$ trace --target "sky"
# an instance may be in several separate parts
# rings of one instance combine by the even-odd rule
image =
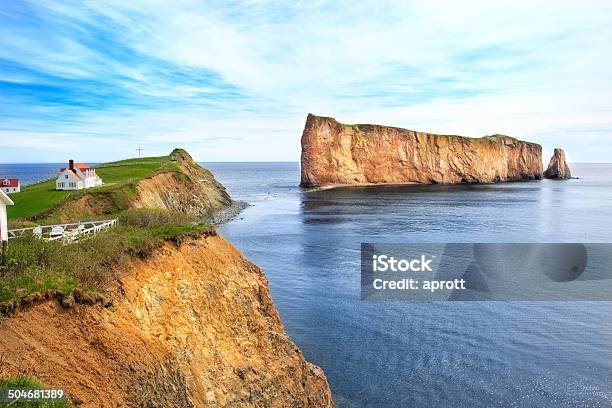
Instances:
[[[612,0],[422,1],[316,1],[115,0],[93,1],[0,0],[0,163],[64,162],[69,158],[89,162],[102,162],[135,156],[140,145],[145,156],[167,154],[175,147],[185,147],[198,161],[299,161],[301,135],[307,113],[330,116],[346,123],[377,123],[436,133],[478,136],[500,133],[543,144],[545,162],[557,146],[565,149],[570,162],[612,162]]]

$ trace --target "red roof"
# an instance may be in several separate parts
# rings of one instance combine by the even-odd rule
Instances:
[[[84,163],[74,163],[74,168],[80,170],[80,171],[89,170],[95,170],[94,168]],[[61,169],[60,167],[60,172],[62,172],[67,169],[65,168],[67,167],[62,167]]]
[[[78,170],[83,170],[92,169],[94,168],[84,163],[74,163],[74,167],[80,169]]]
[[[19,187],[20,184],[19,179],[13,178],[0,178],[0,187]]]

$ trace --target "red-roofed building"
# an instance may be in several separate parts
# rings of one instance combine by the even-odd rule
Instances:
[[[19,179],[13,178],[0,178],[0,188],[4,193],[9,194],[13,193],[20,192],[20,183]]]
[[[95,187],[102,185],[103,183],[100,177],[96,173],[95,168],[91,167],[84,163],[76,163],[70,159],[68,167],[60,169],[59,175],[56,181],[56,190],[77,190]]]

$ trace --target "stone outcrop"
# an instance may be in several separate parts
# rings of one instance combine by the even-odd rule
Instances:
[[[35,376],[48,386],[64,387],[73,402],[82,407],[333,407],[330,389],[323,371],[306,360],[300,350],[287,335],[271,299],[266,278],[261,270],[244,258],[236,248],[219,236],[209,236],[177,244],[168,243],[147,259],[134,259],[128,269],[109,289],[113,306],[78,304],[63,305],[53,298],[0,319],[0,378],[13,378],[24,375]]]
[[[34,219],[44,219],[55,213],[62,222],[72,222],[78,220],[104,216],[133,208],[151,208],[164,209],[184,213],[206,222],[218,222],[235,214],[244,207],[244,203],[233,201],[222,184],[217,181],[211,172],[197,164],[184,149],[174,149],[170,155],[170,161],[153,174],[136,180],[93,192],[84,191],[74,197],[69,196],[57,205],[33,218]]]
[[[176,169],[169,171],[165,171],[139,181],[137,185],[137,195],[135,199],[130,205],[137,208],[161,208],[173,211],[186,213],[207,221],[215,221],[219,213],[226,211],[237,203],[233,202],[222,184],[217,181],[211,172],[197,164],[184,149],[176,149],[170,155]]]
[[[163,208],[173,211],[184,212],[203,218],[212,218],[215,213],[230,205],[232,201],[225,189],[214,177],[211,172],[197,164],[184,149],[176,149],[169,155],[177,168],[173,171],[166,171],[139,181],[137,188],[137,196],[133,204],[134,207]]]
[[[544,173],[544,177],[550,179],[570,179],[572,178],[570,169],[566,161],[565,154],[564,150],[559,148],[554,148],[554,153],[550,160],[548,167]]]
[[[372,125],[344,125],[332,118],[309,115],[302,135],[301,174],[301,185],[305,187],[340,185],[389,183],[393,184],[416,183],[484,183],[541,179],[543,170],[541,145],[522,141],[508,136],[498,135],[476,138],[448,135],[439,135],[386,126]]]

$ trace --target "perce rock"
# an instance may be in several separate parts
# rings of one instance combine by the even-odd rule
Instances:
[[[568,179],[572,178],[571,173],[566,161],[565,154],[564,150],[559,148],[554,148],[554,153],[544,174],[544,178],[555,179]]]
[[[302,137],[301,174],[301,187],[361,184],[460,183],[484,183],[541,179],[543,170],[541,145],[518,140],[508,136],[498,135],[475,138],[450,135],[439,135],[392,127],[366,124],[346,125],[328,117],[321,117],[309,114]]]

